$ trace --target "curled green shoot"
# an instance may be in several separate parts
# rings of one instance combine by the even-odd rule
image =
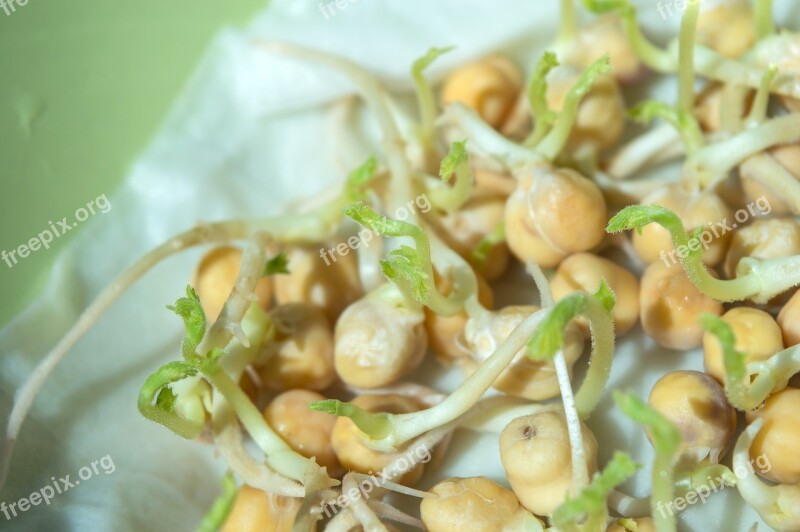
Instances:
[[[585,69],[576,83],[572,86],[568,92],[561,110],[558,114],[554,126],[550,131],[535,148],[536,152],[547,160],[554,161],[563,149],[567,142],[574,126],[580,104],[585,95],[589,93],[598,77],[611,71],[610,59],[607,54]]]
[[[548,87],[547,76],[554,69],[560,65],[555,53],[546,51],[537,63],[527,89],[527,96],[534,123],[534,129],[525,141],[524,145],[532,147],[539,143],[551,129],[557,117],[557,113],[550,109],[546,97]],[[573,0],[563,0],[571,4]]]
[[[674,470],[681,441],[681,435],[677,428],[661,414],[651,408],[632,393],[625,394],[615,390],[614,400],[618,407],[629,417],[649,430],[655,450],[655,456],[653,465],[652,478],[651,512],[658,532],[676,532],[676,516],[656,510],[660,507],[667,507],[673,500],[673,484]]]
[[[435,61],[441,56],[455,48],[453,47],[446,47],[444,48],[432,48],[423,56],[415,61],[411,69],[412,77],[414,81],[420,116],[420,136],[422,144],[425,149],[432,149],[435,137],[435,123],[437,115],[437,108],[435,98],[433,91],[424,75],[424,71]]]
[[[609,221],[606,231],[611,234],[635,228],[640,234],[644,226],[655,222],[669,231],[678,257],[692,283],[703,293],[716,300],[724,302],[740,301],[750,299],[757,303],[765,303],[777,295],[800,283],[800,257],[793,257],[760,261],[749,257],[742,259],[737,267],[737,278],[730,280],[721,280],[714,277],[709,273],[702,261],[702,231],[698,229],[693,236],[687,233],[679,217],[669,209],[656,205],[633,205],[625,208]]]
[[[593,341],[590,366],[585,379],[575,396],[576,408],[581,419],[587,419],[598,403],[605,389],[610,373],[614,349],[614,333],[612,311],[616,298],[604,280],[595,294],[576,292],[565,297],[555,305],[527,344],[527,355],[535,360],[551,360],[564,346],[564,333],[566,328],[573,319],[581,315],[588,319]]]
[[[720,318],[709,314],[705,314],[700,317],[701,326],[716,337],[722,348],[725,373],[725,391],[731,405],[742,411],[754,411],[772,394],[786,388],[791,378],[800,371],[800,346],[794,346],[774,355],[767,360],[747,365],[745,354],[735,350],[736,336],[729,324]]]
[[[438,404],[428,409],[406,414],[370,413],[350,409],[330,400],[315,405],[315,409],[349,417],[358,416],[358,426],[364,434],[366,443],[373,449],[391,452],[420,435],[454,422],[472,409],[500,375],[506,369],[536,330],[541,322],[548,314],[549,310],[545,309],[532,314],[513,330],[509,336],[488,359],[481,363],[473,373],[451,394]]]
[[[466,140],[453,143],[448,154],[441,162],[439,174],[442,181],[438,183],[438,186],[429,190],[428,195],[431,202],[437,207],[448,212],[456,211],[466,203],[473,191],[473,175],[466,147]],[[446,183],[453,177],[455,183],[451,186]]]
[[[657,101],[649,100],[637,105],[628,111],[629,117],[642,124],[648,124],[655,119],[661,119],[673,126],[680,134],[686,147],[688,156],[696,153],[704,144],[703,133],[692,111],[685,111]]]
[[[222,492],[219,497],[215,500],[210,509],[197,528],[197,532],[215,532],[221,529],[233,506],[238,492],[236,483],[233,475],[229,472],[223,478],[221,482]]]
[[[201,416],[183,417],[176,409],[177,398],[170,385],[196,375],[199,370],[196,363],[188,362],[171,362],[164,365],[147,378],[139,393],[137,405],[140,413],[146,418],[162,425],[181,437],[188,439],[194,439],[201,433],[205,425],[205,413]]]
[[[387,278],[398,286],[406,296],[443,316],[451,316],[463,311],[465,300],[475,292],[475,286],[457,286],[449,297],[444,296],[435,288],[430,243],[424,230],[416,225],[398,220],[392,220],[375,212],[363,202],[353,202],[344,209],[344,214],[371,231],[390,237],[411,237],[416,247],[403,246],[388,253],[386,258],[380,261],[382,271]]]
[[[615,488],[633,476],[641,466],[633,461],[628,454],[617,451],[602,472],[595,476],[590,485],[583,490],[577,497],[568,499],[554,511],[552,518],[553,522],[562,532],[576,532],[582,530],[601,530],[605,528],[608,517],[608,497]]]
[[[677,496],[684,496],[688,493],[693,492],[697,493],[706,490],[715,492],[723,486],[736,486],[736,476],[729,468],[721,464],[713,464],[704,462],[698,467],[691,471],[677,471],[674,481]]]

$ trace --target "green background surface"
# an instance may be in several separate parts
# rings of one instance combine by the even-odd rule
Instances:
[[[205,0],[83,0],[76,2],[55,2],[31,0],[8,16],[0,8],[0,169],[2,176],[0,250],[13,250],[48,227],[48,221],[73,216],[76,210],[104,193],[110,196],[157,129],[215,32],[224,25],[244,23],[265,4],[266,0],[209,1]],[[11,268],[0,261],[0,327],[24,308],[43,287],[56,255],[78,230],[74,230],[53,242],[49,250],[40,249]]]

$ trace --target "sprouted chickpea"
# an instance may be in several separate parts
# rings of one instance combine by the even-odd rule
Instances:
[[[716,223],[733,218],[733,213],[720,197],[710,191],[697,195],[688,192],[679,184],[658,190],[646,198],[641,204],[655,204],[674,211],[689,230],[700,227],[710,226],[708,234],[713,234],[711,228],[716,228]],[[649,264],[659,260],[666,260],[674,263],[673,257],[675,253],[670,232],[657,224],[648,224],[640,232],[634,232],[632,241],[634,248],[641,259]],[[710,240],[703,253],[703,263],[713,266],[719,264],[724,257],[731,239],[731,234],[720,230],[719,236]]]
[[[507,425],[500,436],[500,453],[503,466],[511,488],[523,506],[536,515],[549,515],[564,502],[572,487],[572,456],[566,419],[562,413],[544,412],[534,415],[517,418]],[[584,455],[589,476],[593,475],[597,469],[597,441],[586,425],[580,424],[584,450]]]
[[[461,361],[469,354],[463,343],[463,337],[468,317],[466,312],[451,316],[441,316],[426,307],[425,312],[425,326],[430,346],[441,362],[447,365]],[[492,289],[481,275],[476,274],[478,285],[478,297],[480,304],[489,310],[493,305],[493,296]],[[453,288],[451,278],[439,276],[435,271],[434,276],[437,289],[445,296],[451,295]]]
[[[450,532],[454,530],[485,530],[500,531],[527,530],[521,526],[527,522],[538,523],[537,519],[520,506],[519,502],[513,492],[485,477],[471,477],[445,479],[429,490],[436,497],[427,497],[423,499],[420,507],[422,520],[428,532]]]
[[[665,266],[660,260],[648,266],[641,280],[640,304],[642,325],[646,333],[660,345],[672,349],[686,350],[697,347],[702,344],[703,330],[698,323],[698,316],[703,313],[711,313],[720,316],[723,312],[722,304],[702,293],[690,280],[682,268],[678,265]]]
[[[419,306],[411,306],[397,287],[392,284],[385,284],[350,306],[343,313],[335,327],[334,361],[337,374],[344,382],[353,387],[366,389],[387,386],[401,379],[415,369],[424,358],[427,347],[427,336],[424,325],[425,315]]]
[[[318,249],[314,247],[292,246],[286,250],[290,274],[275,277],[275,294],[278,304],[295,303],[309,303],[320,307],[333,324],[343,310],[351,303],[359,299],[363,293],[358,274],[358,267],[355,252],[345,245],[345,253],[338,252],[338,247],[332,245],[332,250]]]
[[[227,246],[213,249],[204,255],[194,272],[191,283],[196,290],[209,320],[215,320],[219,315],[233,287],[239,270],[242,257],[242,249],[234,247]],[[259,281],[255,292],[262,308],[267,309],[271,302],[273,290],[272,277],[264,277]]]
[[[441,95],[442,106],[446,106],[453,102],[459,102],[477,111],[484,120],[494,128],[501,127],[510,114],[523,87],[522,76],[517,66],[504,56],[492,55],[452,71],[445,81]]]
[[[737,307],[726,312],[721,318],[730,325],[736,340],[735,349],[746,355],[746,364],[764,361],[784,349],[781,330],[775,320],[767,313],[757,309],[746,307]],[[723,349],[715,335],[707,331],[703,336],[704,362],[706,372],[721,383],[725,383],[725,370],[723,362]]]
[[[530,174],[520,178],[516,191],[510,196],[506,205],[505,226],[507,241],[512,253],[522,261],[533,261],[544,268],[555,267],[569,254],[591,250],[603,240],[602,226],[606,218],[606,205],[602,193],[595,183],[571,169],[533,168]]]
[[[243,484],[239,489],[233,506],[222,528],[222,532],[291,532],[295,519],[302,502],[301,499],[273,495]]]
[[[756,42],[756,38],[753,9],[747,0],[724,0],[720,2],[714,2],[706,9],[701,10],[697,25],[697,40],[703,44],[725,56],[732,58],[738,58],[751,49]]]
[[[336,375],[334,369],[334,341],[332,328],[323,312],[312,304],[292,303],[279,306],[270,313],[272,324],[272,338],[264,346],[260,355],[266,362],[260,373],[262,379],[270,387],[280,389],[305,388],[311,390],[325,390],[335,381]]]
[[[383,471],[388,465],[403,457],[408,445],[393,452],[382,452],[371,449],[365,444],[363,434],[351,419],[344,417],[338,417],[335,422],[331,438],[331,444],[341,464],[348,470],[366,474],[372,474]],[[362,395],[353,399],[351,403],[367,412],[386,412],[396,414],[402,414],[420,411],[426,407],[425,403],[420,401],[413,397],[394,394],[384,394],[380,395]],[[424,469],[424,464],[419,463],[394,481],[401,484],[410,485],[416,482],[422,474]]]
[[[479,263],[473,260],[473,251],[503,222],[505,209],[505,198],[500,196],[471,199],[458,210],[443,216],[439,221],[441,229],[441,237],[446,244],[463,257],[472,262],[473,267],[489,281],[496,279],[505,272],[509,263],[509,251],[507,245],[503,242],[498,242],[490,246],[486,253],[486,258]]]
[[[639,317],[639,281],[631,272],[610,260],[588,253],[576,253],[563,261],[559,266],[551,282],[551,287],[554,297],[558,301],[574,291],[595,292],[599,287],[604,278],[616,297],[616,303],[613,310],[616,335],[622,336],[635,325]],[[588,332],[585,323],[581,322],[584,335]]]
[[[800,190],[800,144],[789,144],[776,147],[749,159],[740,165],[740,177],[743,191],[748,202],[768,205],[770,212],[766,213],[775,216],[783,216],[800,213],[798,209],[797,197]],[[782,174],[783,178],[779,180],[775,179],[776,174]]]
[[[784,306],[778,316],[777,321],[782,331],[783,339],[785,347],[791,347],[800,344],[800,290],[794,294],[794,295]]]
[[[315,458],[318,464],[326,468],[330,475],[336,477],[341,471],[341,467],[331,445],[331,435],[334,427],[335,419],[323,413],[313,411],[309,409],[309,404],[316,401],[325,400],[325,397],[315,392],[306,390],[290,390],[279,395],[270,402],[264,411],[265,420],[295,451],[308,458]]]
[[[513,362],[505,369],[494,383],[493,387],[510,395],[536,401],[550,399],[559,395],[560,389],[555,367],[552,361],[533,360],[527,356],[524,347],[518,353]],[[495,312],[488,313],[478,319],[468,321],[464,333],[466,345],[474,362],[479,363],[486,361],[521,322],[540,309],[534,306],[509,306]],[[576,324],[571,324],[565,334],[565,343],[564,356],[569,372],[583,351],[583,336]]]
[[[762,409],[747,414],[748,423],[752,423],[756,420],[763,420],[763,427],[750,448],[750,455],[753,460],[759,459],[763,463],[769,464],[769,469],[765,468],[757,473],[763,477],[776,483],[796,485],[800,483],[800,463],[797,459],[797,455],[800,450],[800,388],[787,388],[768,397]]]
[[[737,230],[732,239],[725,261],[725,274],[730,278],[735,277],[736,267],[745,256],[763,260],[788,257],[800,254],[800,222],[792,218],[785,217],[781,218],[757,219],[747,226]]]
[[[716,464],[723,458],[736,426],[736,413],[727,400],[724,389],[713,379],[707,375],[694,371],[675,371],[666,374],[656,382],[650,394],[648,403],[650,407],[659,412],[680,431],[682,438],[680,453],[693,464],[698,464],[707,459]]]
[[[598,77],[589,93],[584,97],[579,107],[574,126],[568,145],[576,147],[591,147],[599,151],[607,149],[617,144],[625,126],[625,106],[619,86],[613,76],[607,74]],[[548,81],[547,101],[550,109],[561,111],[570,89],[574,86],[581,76],[581,69],[568,66],[560,66],[552,71]]]

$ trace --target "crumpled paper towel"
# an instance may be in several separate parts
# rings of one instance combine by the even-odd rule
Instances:
[[[310,195],[341,179],[345,173],[331,149],[338,140],[326,117],[326,105],[354,92],[348,80],[330,70],[272,56],[253,44],[254,37],[289,41],[349,57],[376,73],[394,91],[410,90],[409,65],[431,46],[457,45],[457,49],[439,60],[430,71],[434,78],[456,65],[493,50],[508,50],[530,64],[555,34],[558,2],[525,0],[483,1],[443,0],[431,1],[339,0],[325,18],[317,1],[275,0],[245,28],[220,31],[155,140],[134,165],[121,188],[111,195],[112,211],[89,222],[55,263],[47,288],[29,308],[0,332],[0,407],[6,420],[13,392],[101,289],[147,250],[198,222],[277,213],[289,200]],[[210,446],[183,440],[139,415],[135,402],[141,384],[160,364],[177,358],[181,324],[164,306],[179,298],[201,250],[194,250],[163,262],[120,299],[52,374],[23,427],[7,485],[0,493],[0,500],[10,504],[68,475],[74,483],[81,468],[106,457],[97,473],[54,498],[8,520],[0,513],[0,529],[9,530],[193,530],[219,492],[218,481],[224,468]],[[442,474],[502,476],[495,437],[469,435],[456,442]],[[612,384],[631,383],[631,375],[649,375],[631,386],[643,396],[661,371],[675,366],[698,368],[700,364],[686,355],[663,359],[656,371],[641,369],[643,357],[654,354],[653,345],[642,339],[620,351],[616,369],[629,367],[624,376],[616,372]],[[619,416],[598,413],[591,424],[602,443],[609,433],[614,447],[637,448],[636,458],[649,461],[650,451],[639,429],[629,423],[618,429]],[[698,526],[724,511],[730,524],[725,530],[746,530],[757,518],[729,493],[711,502],[700,513],[692,509],[682,514]],[[641,12],[654,34],[672,35],[680,19],[661,20],[652,5]],[[629,486],[644,495],[648,482],[642,474]],[[614,448],[602,451],[601,459],[609,458]],[[613,405],[607,400],[599,408],[610,411]]]

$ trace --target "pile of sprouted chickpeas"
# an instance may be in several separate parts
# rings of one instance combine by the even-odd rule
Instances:
[[[180,358],[157,369],[143,384],[137,404],[143,416],[185,438],[212,444],[229,467],[222,494],[200,526],[201,530],[385,531],[408,525],[435,531],[671,531],[676,529],[673,500],[722,477],[774,530],[800,531],[800,390],[789,385],[800,366],[800,130],[800,34],[774,28],[771,1],[688,2],[677,39],[665,49],[650,42],[638,29],[635,9],[625,0],[584,0],[594,20],[578,28],[573,0],[563,0],[561,27],[551,48],[536,59],[526,84],[518,66],[501,54],[483,58],[449,73],[439,90],[430,85],[424,71],[448,49],[432,49],[410,68],[418,103],[412,117],[394,102],[375,77],[352,62],[317,51],[271,42],[254,42],[260,50],[327,66],[348,76],[358,88],[381,131],[383,151],[353,170],[335,195],[310,211],[273,218],[209,223],[178,236],[145,256],[101,295],[19,391],[9,424],[4,465],[26,414],[50,371],[110,304],[142,274],[165,257],[196,245],[215,245],[198,266],[184,296],[170,307],[186,324]],[[617,341],[638,324],[661,347],[683,351],[703,347],[705,372],[672,371],[658,379],[647,400],[607,387]],[[444,479],[426,492],[412,488],[458,430],[494,432],[509,488],[483,477]],[[622,451],[599,469],[596,438],[585,423],[605,393],[612,394],[617,408],[643,427],[656,452],[653,464],[637,464]],[[492,284],[516,262],[524,265],[539,294],[539,302],[494,309]],[[463,371],[462,383],[447,395],[410,380],[427,355]],[[658,76],[677,76],[677,102],[625,102],[620,89]],[[652,472],[651,496],[639,500],[616,489],[643,466]],[[389,495],[419,499],[419,518],[391,506]],[[572,366],[588,350],[588,370],[582,382],[572,383]],[[620,142],[629,120],[656,126]],[[771,468],[738,476],[757,457],[766,457]],[[654,172],[680,160],[682,171]],[[748,425],[735,442],[736,422]],[[721,463],[732,449],[731,469]]]

